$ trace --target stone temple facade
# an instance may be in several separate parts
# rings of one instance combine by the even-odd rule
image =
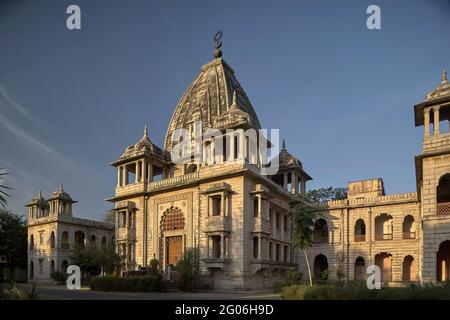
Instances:
[[[321,217],[316,222],[314,233],[314,246],[308,253],[315,279],[344,277],[349,280],[361,280],[367,277],[366,270],[369,265],[379,265],[383,283],[397,284],[411,282],[429,283],[449,280],[450,274],[450,133],[440,130],[443,125],[447,127],[450,117],[450,85],[444,70],[440,85],[425,97],[425,101],[414,106],[415,126],[424,126],[423,146],[422,153],[415,158],[417,192],[400,194],[385,195],[382,178],[353,182],[348,183],[348,195],[346,199],[316,205]],[[307,275],[306,262],[303,256],[299,255],[299,267],[303,274]]]
[[[43,282],[52,282],[52,274],[56,271],[65,271],[70,262],[69,258],[70,250],[77,246],[84,248],[90,246],[105,249],[114,245],[114,225],[95,221],[72,217],[72,207],[75,202],[62,186],[47,199],[44,199],[41,193],[25,206],[28,207],[28,277],[29,281]]]
[[[237,80],[233,70],[216,51],[216,58],[202,67],[198,75],[187,89],[176,107],[169,124],[163,149],[155,145],[150,139],[146,127],[143,137],[134,144],[128,146],[120,157],[110,165],[117,167],[117,183],[114,196],[108,200],[114,203],[116,214],[116,240],[119,252],[127,257],[129,268],[147,267],[152,259],[158,259],[164,271],[175,264],[190,249],[198,254],[202,284],[217,289],[238,290],[273,286],[274,281],[280,281],[288,269],[296,267],[294,251],[291,242],[291,228],[288,214],[290,197],[294,194],[305,192],[306,182],[312,178],[303,170],[302,163],[287,151],[285,145],[278,156],[280,170],[272,176],[261,175],[262,155],[249,152],[251,141],[244,131],[261,128],[259,120],[249,99]],[[177,128],[185,128],[192,139],[197,130],[217,129],[218,135],[203,138],[197,163],[189,159],[177,164],[170,156],[175,146],[173,136]],[[229,152],[217,154],[225,145],[229,146]],[[227,129],[242,129],[228,134]],[[201,122],[201,129],[196,124]],[[259,138],[258,143],[265,139]]]

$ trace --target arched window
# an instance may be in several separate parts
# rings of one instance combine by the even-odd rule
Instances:
[[[314,229],[314,236],[313,241],[314,239],[314,244],[324,244],[328,243],[328,228],[326,220],[322,219],[320,219],[316,221]]]
[[[366,272],[365,261],[363,257],[357,257],[355,261],[355,268],[354,273],[355,271],[354,279],[357,280],[365,280],[366,276]]]
[[[55,248],[55,235],[53,231],[52,230],[50,237],[50,248],[53,249]]]
[[[181,210],[176,207],[172,207],[168,209],[167,209],[162,218],[161,223],[161,229],[162,231],[173,230],[184,229],[185,222],[184,217],[184,216]]]
[[[101,242],[101,246],[102,250],[106,250],[107,248],[107,240],[106,236],[103,236]]]
[[[439,245],[439,249],[437,253],[437,264],[436,277],[437,281],[447,281],[449,280],[450,270],[450,241],[448,240],[443,242]]]
[[[75,245],[83,249],[85,248],[85,235],[82,231],[78,231],[76,232],[75,233]]]
[[[363,242],[367,239],[365,239],[366,235],[366,228],[365,223],[363,219],[358,219],[355,224],[355,242]]]
[[[437,187],[436,193],[437,199],[437,214],[450,214],[450,173],[444,175],[439,179],[439,183]]]
[[[411,282],[416,281],[416,271],[414,262],[414,258],[410,255],[406,256],[405,256],[403,261],[402,268],[402,278],[403,282]]]
[[[314,279],[324,281],[328,279],[328,263],[327,258],[324,254],[320,254],[315,257],[314,261],[313,268]]]
[[[90,248],[94,248],[94,250],[97,246],[96,240],[96,236],[95,235],[91,235],[89,243]]]
[[[414,221],[414,217],[412,215],[408,215],[404,218],[403,223],[403,239],[415,239],[416,237]]]
[[[392,240],[393,238],[393,219],[391,215],[385,214],[381,214],[375,218],[375,240]]]
[[[382,282],[387,283],[392,281],[392,255],[389,253],[384,252],[376,255],[375,256],[375,264],[380,268],[381,272],[381,278]]]
[[[69,235],[67,231],[64,231],[61,236],[61,248],[64,249],[69,249]]]
[[[30,237],[29,250],[34,250],[34,237],[32,234]]]

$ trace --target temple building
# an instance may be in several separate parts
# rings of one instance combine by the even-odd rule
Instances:
[[[151,259],[157,259],[165,271],[176,264],[188,250],[193,250],[198,255],[202,285],[219,289],[242,290],[252,288],[271,287],[275,281],[281,281],[289,268],[296,268],[294,252],[291,241],[291,228],[288,214],[290,197],[294,194],[306,191],[306,182],[312,178],[304,171],[300,161],[288,153],[285,144],[278,157],[279,171],[272,175],[261,174],[261,168],[265,166],[264,155],[251,152],[251,140],[247,134],[249,129],[259,130],[261,126],[254,108],[231,68],[222,57],[220,48],[216,48],[214,59],[203,66],[197,76],[181,97],[168,126],[164,148],[160,148],[152,142],[145,127],[143,138],[128,147],[112,165],[117,169],[117,184],[114,197],[108,199],[114,203],[116,214],[116,240],[119,252],[127,258],[129,267],[137,269],[149,266]],[[178,163],[170,156],[175,146],[173,137],[177,128],[186,129],[192,141],[198,130],[216,129],[218,133],[213,137],[204,136],[197,163],[191,159]],[[257,143],[271,144],[265,138],[259,137]],[[220,152],[227,144],[229,152]]]

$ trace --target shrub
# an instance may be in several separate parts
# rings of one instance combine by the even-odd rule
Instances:
[[[276,283],[273,285],[273,289],[275,293],[281,292],[282,288],[284,287],[301,284],[300,283],[302,282],[303,275],[302,273],[295,270],[296,269],[292,269],[287,272],[287,277],[285,281]]]
[[[62,284],[66,282],[67,277],[66,273],[59,271],[55,271],[52,275],[52,279],[58,283],[58,284]]]
[[[196,254],[192,250],[188,250],[182,260],[180,260],[176,265],[175,269],[179,274],[179,278],[178,285],[180,290],[185,291],[192,291],[197,285],[198,278],[199,276],[199,272]]]
[[[120,277],[110,276],[102,276],[94,277],[90,280],[89,285],[92,290],[101,291],[143,292],[160,291],[162,290],[162,277],[158,274],[147,276],[140,276],[124,278]]]
[[[355,282],[347,285],[337,284],[330,284],[309,286],[299,285],[285,287],[281,290],[283,299],[292,300],[450,300],[450,287],[446,286],[417,286],[413,285],[409,287],[394,287],[370,290],[366,287],[364,282]]]

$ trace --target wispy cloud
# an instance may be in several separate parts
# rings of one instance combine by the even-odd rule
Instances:
[[[19,103],[12,98],[8,93],[5,87],[1,84],[0,85],[0,95],[6,103],[16,111],[26,118],[31,121],[33,121],[33,118],[29,111]]]

